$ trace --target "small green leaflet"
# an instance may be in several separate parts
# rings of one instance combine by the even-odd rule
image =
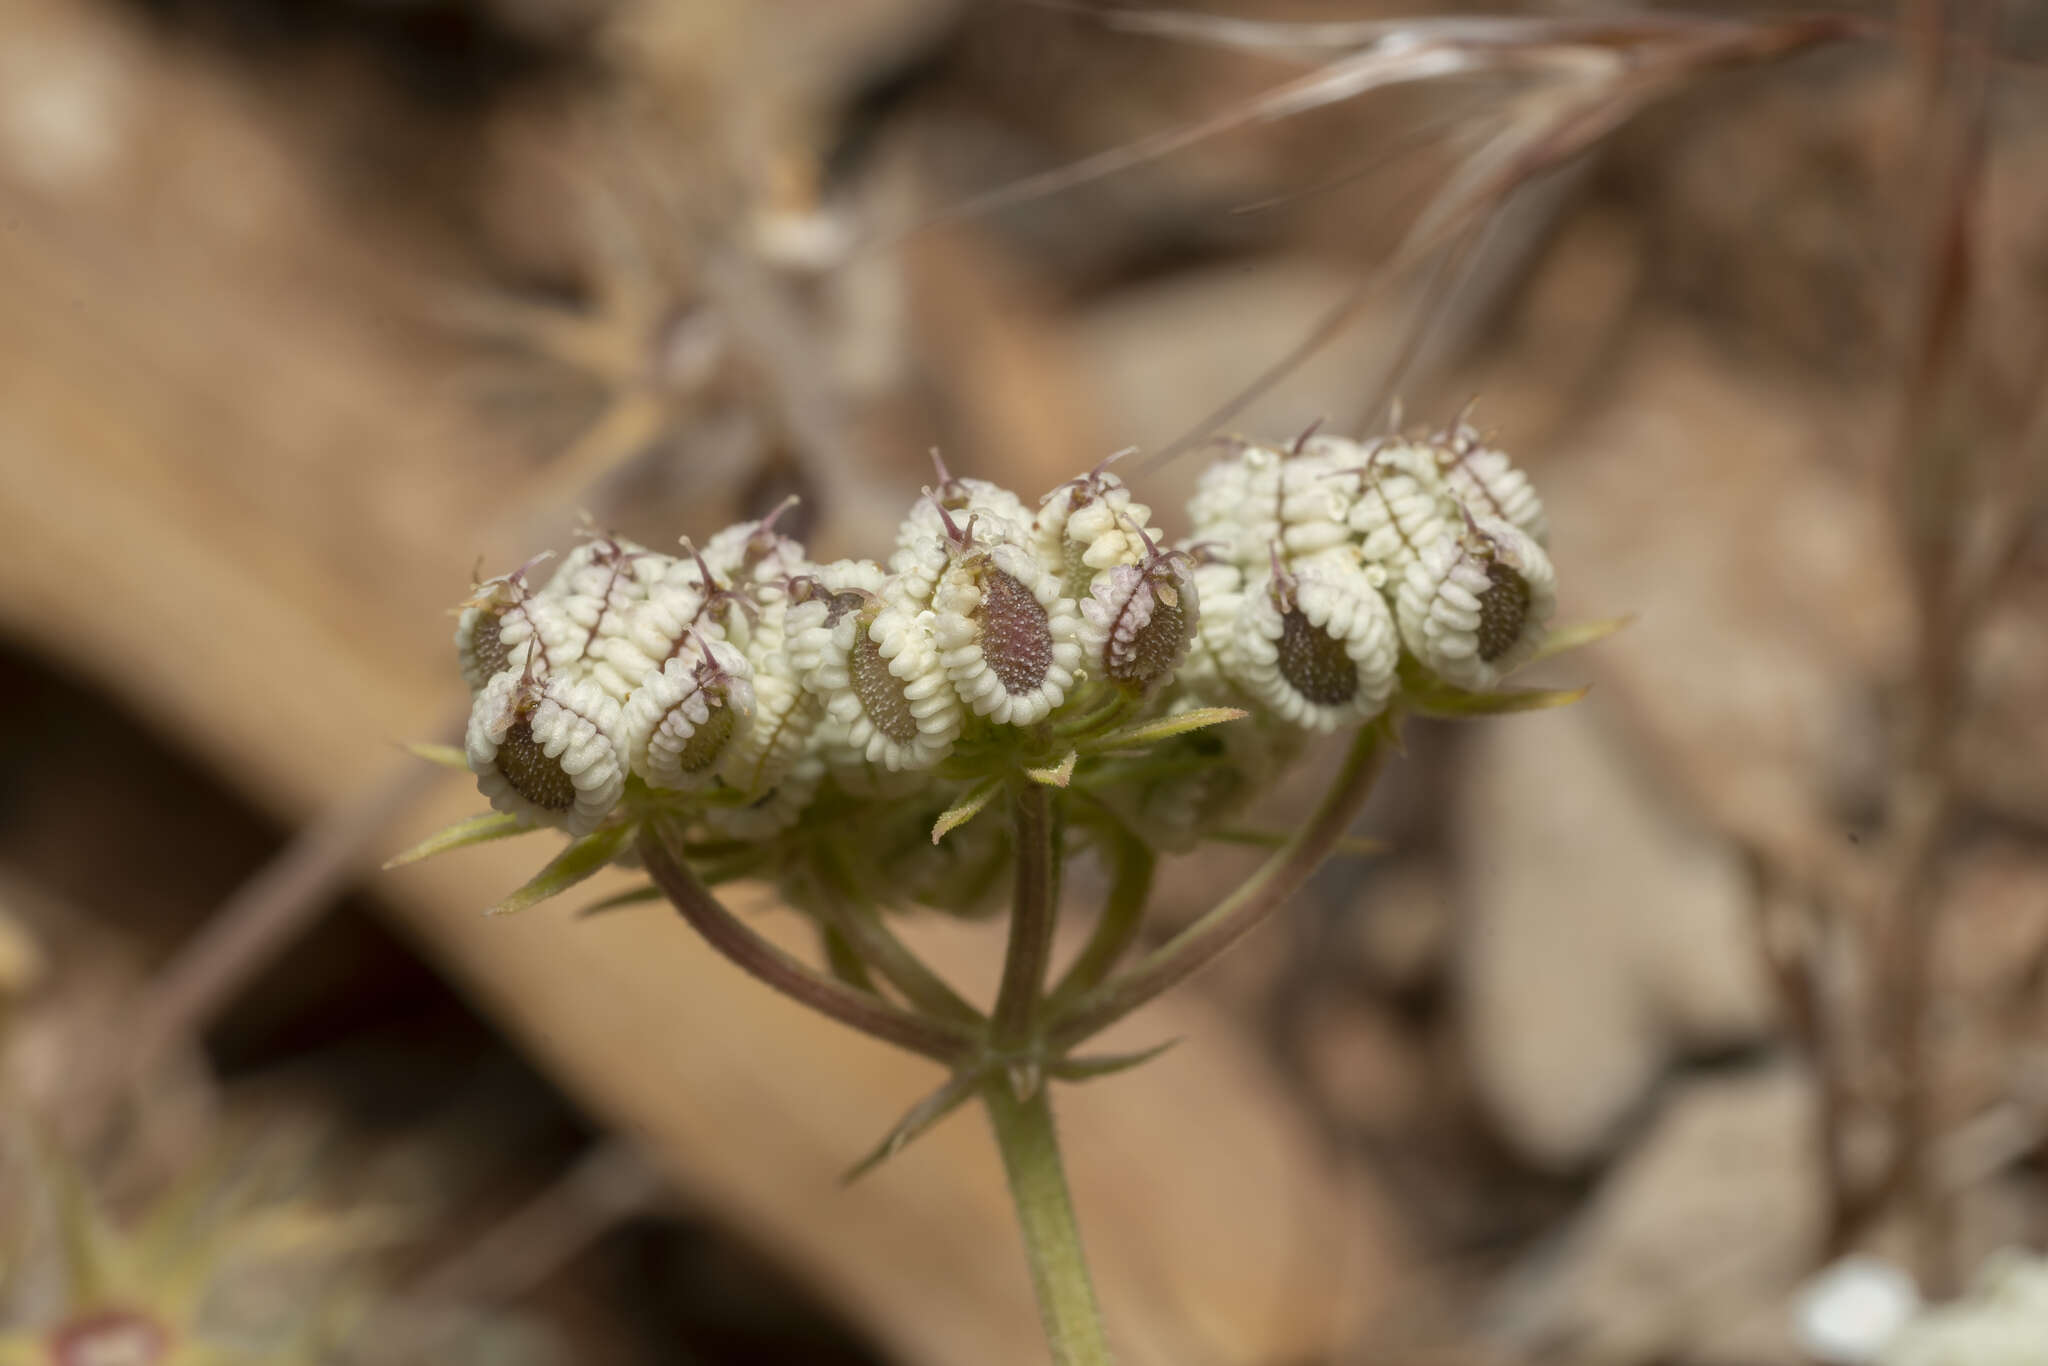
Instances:
[[[972,1096],[985,1079],[986,1069],[978,1066],[963,1070],[908,1111],[869,1154],[843,1175],[842,1182],[850,1184],[898,1153],[910,1143],[936,1125]]]
[[[487,912],[493,915],[510,914],[527,909],[580,883],[607,866],[635,837],[638,826],[632,822],[622,822],[601,829],[570,844],[532,879]]]
[[[1440,684],[1405,692],[1403,703],[1416,713],[1440,719],[1458,719],[1551,709],[1574,704],[1588,694],[1591,685],[1567,690],[1507,689],[1491,692],[1472,692]]]
[[[386,862],[383,866],[385,870],[395,869],[447,851],[520,835],[539,828],[524,822],[512,815],[493,811],[471,817],[447,827]]]
[[[977,785],[957,804],[942,814],[933,826],[932,841],[935,846],[951,831],[968,822],[981,812],[1001,789],[1001,779],[990,778]]]
[[[582,908],[577,914],[580,918],[593,916],[632,905],[661,900],[663,895],[659,888],[649,884],[624,891],[601,899]]]
[[[1219,843],[1267,848],[1278,848],[1287,843],[1289,836],[1286,832],[1243,827],[1226,827],[1209,832],[1204,838]],[[1344,857],[1369,857],[1387,853],[1390,847],[1386,842],[1368,837],[1344,836],[1339,839],[1332,851],[1334,855]]]
[[[441,767],[468,771],[470,766],[466,754],[461,748],[446,744],[426,742],[410,742],[403,746],[408,753]]]
[[[1047,768],[1027,768],[1024,773],[1032,782],[1051,787],[1066,788],[1070,783],[1078,757],[1077,751],[1069,751],[1059,765]]]
[[[1139,748],[1208,727],[1246,718],[1248,712],[1227,706],[1195,709],[1113,730],[1088,742],[1088,749],[1098,752]]]
[[[1589,645],[1613,635],[1632,623],[1633,615],[1588,622],[1576,623],[1550,631],[1530,662],[1539,662]]]
[[[1048,1070],[1051,1076],[1061,1080],[1073,1082],[1085,1081],[1126,1071],[1151,1061],[1177,1045],[1179,1039],[1172,1039],[1149,1048],[1135,1052],[1080,1058],[1064,1058],[1052,1064]]]

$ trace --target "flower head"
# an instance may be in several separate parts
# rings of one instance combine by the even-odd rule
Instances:
[[[912,508],[899,529],[898,544],[944,532],[944,514],[950,514],[954,521],[963,523],[972,516],[995,517],[1017,527],[1028,526],[1033,518],[1018,495],[990,481],[953,476],[936,447],[931,452],[938,480]]]
[[[724,636],[723,622],[728,609],[746,610],[745,596],[717,577],[701,556],[693,553],[681,558],[663,557],[661,578],[647,587],[645,599],[628,614],[621,633],[602,642],[606,661],[637,688],[702,635]]]
[[[932,454],[939,478],[937,485],[926,488],[899,525],[890,566],[899,581],[894,588],[899,599],[916,611],[929,606],[938,581],[953,558],[977,538],[977,532],[1025,544],[1033,517],[1014,493],[986,481],[952,476],[936,448]]]
[[[772,851],[733,851],[735,870],[771,853],[797,901],[820,875],[798,822],[831,822],[870,865],[852,872],[876,895],[979,905],[1008,857],[1001,823],[973,819],[1004,782],[1023,773],[1049,785],[1076,784],[1157,846],[1191,842],[1265,787],[1307,735],[1360,725],[1382,714],[1404,677],[1434,696],[1423,670],[1458,688],[1488,688],[1535,652],[1555,597],[1538,502],[1526,479],[1463,423],[1439,438],[1354,441],[1309,431],[1279,446],[1236,442],[1203,474],[1188,507],[1194,535],[1169,550],[1154,536],[1150,511],[1104,463],[1050,492],[1032,512],[1010,491],[945,469],[901,522],[885,564],[858,558],[819,564],[777,525],[781,510],[665,556],[609,535],[588,537],[539,590],[523,570],[479,584],[456,633],[464,672],[476,694],[465,748],[482,790],[502,812],[598,837],[590,847],[612,858],[656,814],[698,840],[778,841]],[[609,822],[632,777],[632,810]],[[1131,752],[1164,745],[1157,763]],[[932,828],[953,832],[932,852]]]
[[[668,574],[669,558],[612,535],[589,533],[586,540],[567,556],[537,601],[547,665],[576,679],[591,679],[617,702],[625,702],[645,668],[631,652],[621,656],[616,646],[631,641],[634,625],[649,596]]]

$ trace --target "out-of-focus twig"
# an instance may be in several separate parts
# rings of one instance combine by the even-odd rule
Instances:
[[[1445,29],[1403,22],[1371,28],[1363,46],[1261,96],[1194,125],[1155,135],[1050,172],[1010,184],[942,211],[933,221],[990,210],[1072,188],[1249,124],[1279,120],[1391,86],[1482,73],[1525,77],[1531,86],[1490,116],[1496,129],[1460,162],[1385,259],[1331,307],[1300,342],[1151,460],[1156,466],[1196,447],[1344,331],[1383,289],[1433,257],[1440,264],[1433,283],[1454,282],[1458,264],[1485,225],[1517,188],[1589,150],[1647,106],[1715,70],[1767,61],[1865,32],[1865,26],[1842,15],[1765,22],[1673,18],[1637,24],[1474,20]],[[1421,318],[1398,351],[1367,412],[1377,411],[1412,359],[1428,319]],[[1318,32],[1303,47],[1335,42],[1331,32]],[[1261,32],[1276,40],[1288,25],[1260,25]],[[1202,16],[1179,16],[1177,22],[1202,27]]]
[[[162,1058],[166,1049],[203,1031],[237,993],[313,924],[363,870],[376,837],[421,799],[441,775],[434,767],[414,761],[396,762],[381,782],[330,808],[308,825],[214,912],[207,922],[153,978],[135,1016],[132,1051],[123,1059],[127,1078],[137,1077]]]
[[[1063,0],[1019,0],[1030,6],[1086,15],[1120,31],[1158,35],[1213,46],[1278,55],[1432,41],[1481,47],[1555,43],[1624,45],[1669,34],[1693,34],[1715,27],[1737,29],[1749,26],[1750,20],[1705,14],[1525,15],[1445,15],[1333,21],[1264,21],[1169,9],[1112,8]],[[1865,36],[1879,36],[1883,29],[1876,22],[1844,13],[1825,17]]]
[[[1788,875],[1788,871],[1758,850],[1750,849],[1756,940],[1793,1044],[1805,1055],[1816,1083],[1814,1141],[1820,1157],[1829,1213],[1824,1236],[1824,1257],[1830,1261],[1848,1249],[1863,1189],[1851,1164],[1847,1138],[1853,1094],[1842,1012],[1829,982],[1839,921],[1823,887]]]
[[[1956,55],[1944,40],[1953,22],[1942,0],[1928,0],[1911,14],[1924,116],[1912,183],[1929,186],[1917,232],[1919,267],[1906,341],[1899,410],[1893,428],[1896,511],[1910,576],[1918,629],[1905,754],[1892,783],[1886,846],[1888,883],[1874,923],[1882,937],[1874,1037],[1884,1040],[1894,1074],[1892,1161],[1883,1183],[1852,1212],[1860,1218],[1903,1198],[1913,1217],[1922,1282],[1938,1293],[1951,1285],[1952,1205],[1930,1154],[1939,1131],[1940,1093],[1931,1031],[1940,856],[1954,804],[1950,751],[1972,628],[1982,612],[1956,601],[1961,548],[1972,520],[1972,444],[1951,440],[1945,407],[1964,378],[1977,213],[1982,191],[1989,78],[1983,59],[1996,7],[1972,2],[1968,26],[1984,42]]]
[[[1115,27],[1269,50],[1349,48],[1294,79],[1201,121],[1127,143],[1059,168],[1017,180],[944,208],[911,229],[1006,208],[1106,178],[1244,127],[1286,119],[1390,87],[1476,74],[1633,83],[1633,72],[1670,76],[1674,58],[1693,69],[1723,61],[1767,60],[1811,45],[1868,32],[1867,23],[1837,14],[1768,22],[1683,16],[1608,21],[1538,18],[1406,19],[1351,25],[1256,23],[1165,11],[1092,12]]]
[[[410,1288],[410,1297],[425,1303],[500,1304],[520,1298],[624,1220],[653,1210],[668,1198],[667,1186],[642,1154],[625,1139],[609,1138],[596,1143],[560,1176],[508,1216],[419,1277]]]
[[[380,1363],[441,1361],[452,1339],[474,1325],[470,1315],[514,1302],[529,1294],[625,1221],[660,1210],[670,1198],[667,1186],[645,1157],[626,1140],[611,1138],[596,1143],[559,1176],[521,1206],[416,1278],[401,1302],[402,1309],[362,1335]]]

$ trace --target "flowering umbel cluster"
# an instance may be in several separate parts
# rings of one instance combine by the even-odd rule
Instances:
[[[799,906],[823,887],[878,902],[974,911],[1000,886],[1010,838],[1000,822],[966,823],[999,780],[1020,771],[1083,794],[1086,806],[1156,847],[1184,847],[1231,819],[1309,734],[1368,724],[1403,697],[1486,692],[1538,650],[1555,595],[1541,505],[1525,476],[1464,424],[1429,439],[1348,440],[1311,434],[1283,449],[1236,442],[1204,474],[1189,507],[1192,536],[1169,545],[1152,525],[1152,513],[1105,464],[1030,504],[1001,486],[946,473],[906,513],[885,560],[815,561],[768,516],[666,554],[608,535],[590,535],[541,581],[539,561],[480,584],[463,610],[455,641],[474,697],[464,756],[500,817],[489,835],[548,825],[597,843],[589,867],[629,853],[629,831],[658,813],[720,877],[772,873]]]

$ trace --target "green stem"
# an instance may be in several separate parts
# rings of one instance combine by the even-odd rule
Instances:
[[[655,821],[643,829],[637,845],[649,876],[706,942],[741,969],[792,999],[867,1034],[957,1068],[976,1046],[969,1031],[908,1012],[873,994],[853,988],[799,960],[765,938],[732,913],[671,850]]]
[[[829,847],[821,860],[827,865],[821,878],[822,908],[831,926],[866,964],[903,994],[904,998],[926,1014],[978,1028],[984,1020],[980,1013],[892,932],[873,907],[855,891],[836,847]]]
[[[1066,1004],[1103,982],[1138,936],[1150,893],[1156,861],[1151,849],[1119,823],[1102,822],[1103,849],[1111,863],[1111,884],[1104,908],[1089,939],[1047,998],[1047,1012],[1056,1015]]]
[[[991,1039],[999,1049],[1024,1045],[1033,1033],[1050,958],[1056,914],[1055,834],[1050,790],[1037,782],[1025,781],[1015,785],[1013,800],[1015,879],[1009,941],[992,1021]]]
[[[1023,1100],[1000,1075],[982,1089],[1001,1152],[1022,1235],[1043,1325],[1055,1366],[1110,1366],[1111,1360],[1063,1168],[1046,1088],[1041,1086]]]
[[[1133,694],[1118,687],[1103,705],[1082,715],[1072,718],[1053,727],[1053,736],[1064,739],[1092,734],[1109,728],[1132,710],[1138,700]]]
[[[1311,876],[1337,846],[1362,807],[1394,744],[1398,719],[1391,713],[1360,729],[1340,773],[1314,813],[1285,844],[1226,899],[1133,967],[1072,1001],[1052,1024],[1047,1043],[1056,1052],[1064,1051],[1134,1011],[1204,967],[1273,914]]]
[[[878,994],[866,962],[843,933],[830,924],[820,926],[820,936],[826,963],[833,976],[850,986],[863,991]]]

